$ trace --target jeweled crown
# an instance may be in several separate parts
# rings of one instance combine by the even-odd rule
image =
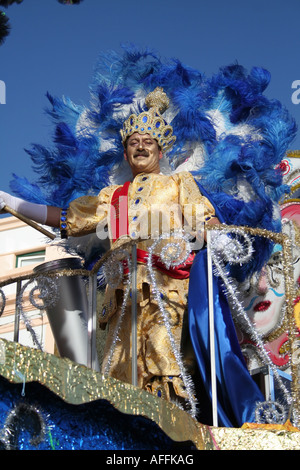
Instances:
[[[128,119],[124,122],[123,127],[120,131],[123,144],[124,144],[127,138],[136,132],[143,134],[148,134],[157,141],[160,147],[163,152],[171,148],[177,138],[173,134],[173,128],[165,122],[161,114],[164,113],[169,106],[169,100],[166,94],[161,87],[157,87],[154,91],[148,94],[145,100],[148,111],[145,111],[138,115],[135,114],[131,114]]]

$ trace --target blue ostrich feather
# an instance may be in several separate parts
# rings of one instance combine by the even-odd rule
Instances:
[[[134,95],[133,91],[125,87],[114,87],[108,86],[105,82],[101,82],[96,88],[95,93],[97,100],[96,102],[99,103],[91,110],[89,110],[89,117],[95,124],[99,124],[100,128],[104,127],[109,128],[112,126],[119,130],[122,125],[122,121],[118,120],[113,120],[112,116],[117,109],[122,107],[122,105],[131,103]]]
[[[11,181],[11,188],[14,193],[19,196],[24,198],[25,200],[39,204],[51,204],[51,200],[42,190],[40,186],[34,183],[28,181],[27,177],[19,177],[13,173],[14,180]]]
[[[73,103],[69,97],[58,98],[53,96],[47,91],[46,96],[51,104],[51,108],[46,108],[47,114],[52,118],[53,122],[59,123],[60,122],[64,122],[68,124],[72,124],[76,123],[76,122],[83,110],[83,106],[80,106]]]
[[[217,90],[223,89],[227,99],[231,106],[230,119],[232,123],[236,123],[247,118],[251,110],[257,106],[266,102],[267,98],[262,94],[268,85],[270,80],[270,74],[267,70],[257,67],[253,67],[249,75],[245,68],[237,63],[229,66],[221,68],[218,74],[215,75],[212,79],[212,86]]]

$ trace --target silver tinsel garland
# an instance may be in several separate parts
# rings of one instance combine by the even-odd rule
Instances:
[[[39,407],[31,405],[27,403],[20,402],[9,412],[6,419],[2,430],[0,434],[0,442],[5,450],[18,450],[18,440],[19,434],[25,431],[31,430],[32,434],[30,442],[32,446],[37,446],[45,439],[46,431],[46,422],[42,413]]]
[[[108,358],[103,372],[104,376],[108,375],[111,367],[111,363],[116,344],[119,340],[119,333],[125,312],[128,299],[130,294],[131,286],[131,264],[130,253],[126,250],[119,249],[114,253],[111,256],[104,264],[104,272],[107,277],[106,279],[107,283],[111,282],[113,286],[117,287],[117,286],[122,280],[124,269],[124,265],[123,262],[126,261],[128,269],[128,273],[126,277],[124,294],[120,313],[116,327],[114,332],[113,337],[112,343],[108,354]],[[114,273],[117,273],[117,281],[114,277]],[[120,279],[120,274],[122,274],[122,276]]]
[[[22,287],[18,296],[17,295],[16,304],[17,309],[20,313],[20,315],[25,325],[27,330],[31,335],[34,344],[38,349],[42,350],[42,346],[27,316],[24,311],[22,304],[23,304],[23,298],[26,288],[34,281],[31,279],[25,283]]]
[[[212,232],[211,243],[212,260],[214,265],[214,273],[222,279],[225,289],[226,296],[230,297],[235,319],[238,323],[245,326],[251,338],[258,348],[264,363],[272,369],[275,379],[286,401],[288,408],[285,414],[287,416],[293,403],[293,398],[291,394],[284,384],[265,347],[262,337],[254,327],[239,299],[237,288],[235,283],[230,276],[229,271],[226,267],[226,264],[238,264],[242,265],[250,260],[253,253],[251,238],[243,229],[237,228],[229,228],[224,226],[221,231],[217,230]],[[277,403],[268,401],[257,405],[256,420],[261,415],[272,417],[277,419],[279,415],[273,411],[279,408],[282,410],[282,405]],[[296,410],[293,410],[295,422],[298,422]],[[232,237],[232,234],[236,235],[240,238]],[[243,239],[243,243],[239,240]],[[280,416],[282,420],[282,412]]]
[[[164,301],[160,294],[160,288],[156,281],[155,270],[153,267],[152,259],[154,254],[157,250],[159,243],[163,240],[170,238],[170,234],[162,234],[152,245],[149,250],[149,255],[147,261],[147,266],[149,275],[151,282],[151,287],[163,319],[167,331],[173,354],[180,369],[181,377],[185,386],[189,398],[190,412],[193,417],[195,417],[197,413],[197,401],[195,397],[194,386],[192,379],[187,373],[184,366],[183,359],[180,352],[179,346],[175,340],[171,330],[169,315],[165,307]],[[186,261],[191,252],[191,248],[188,236],[181,231],[172,233],[172,237],[178,241],[176,242],[170,242],[165,245],[160,252],[159,255],[161,259],[167,267],[180,265]]]

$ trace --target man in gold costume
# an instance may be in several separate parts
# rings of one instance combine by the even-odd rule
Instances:
[[[214,208],[206,197],[202,195],[192,175],[188,172],[177,173],[170,176],[162,175],[160,169],[160,161],[165,150],[171,147],[175,140],[171,127],[166,124],[161,115],[168,105],[168,99],[162,89],[157,89],[145,99],[149,110],[138,115],[131,115],[125,122],[121,132],[124,149],[124,157],[130,167],[134,179],[123,186],[110,186],[102,190],[98,196],[83,196],[71,202],[67,210],[62,210],[55,207],[39,207],[1,192],[0,197],[5,205],[13,206],[18,210],[32,219],[53,227],[60,227],[64,236],[80,236],[94,232],[101,233],[101,229],[107,225],[111,242],[111,248],[116,249],[129,240],[137,240],[137,382],[139,387],[169,400],[176,400],[184,404],[188,398],[187,385],[183,379],[185,374],[189,377],[193,375],[195,366],[193,352],[189,340],[186,313],[187,296],[189,279],[189,270],[193,260],[193,252],[182,265],[168,268],[159,260],[159,254],[155,256],[154,266],[156,274],[156,281],[168,315],[171,332],[165,326],[161,310],[151,288],[146,263],[149,248],[154,238],[161,234],[162,223],[159,217],[164,217],[170,235],[163,243],[165,247],[167,243],[177,242],[170,234],[182,229],[185,209],[188,208],[192,219],[189,229],[191,233],[202,236],[204,223],[216,223]],[[131,362],[131,307],[129,301],[125,311],[117,341],[114,342],[114,334],[121,312],[126,283],[122,280],[116,288],[107,284],[103,312],[100,316],[100,324],[103,329],[108,324],[108,333],[103,364],[103,371],[107,368],[109,354],[113,347],[113,352],[109,366],[109,374],[122,381],[130,383],[132,379]],[[178,362],[178,357],[182,358],[183,372]],[[174,212],[166,211],[169,207],[175,207]]]

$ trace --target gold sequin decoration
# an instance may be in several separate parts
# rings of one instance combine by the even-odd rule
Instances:
[[[217,428],[207,428],[207,432],[209,432],[214,442],[215,449],[218,450],[293,450],[300,450],[300,433],[280,430],[273,430],[275,431],[260,429],[223,428]]]

